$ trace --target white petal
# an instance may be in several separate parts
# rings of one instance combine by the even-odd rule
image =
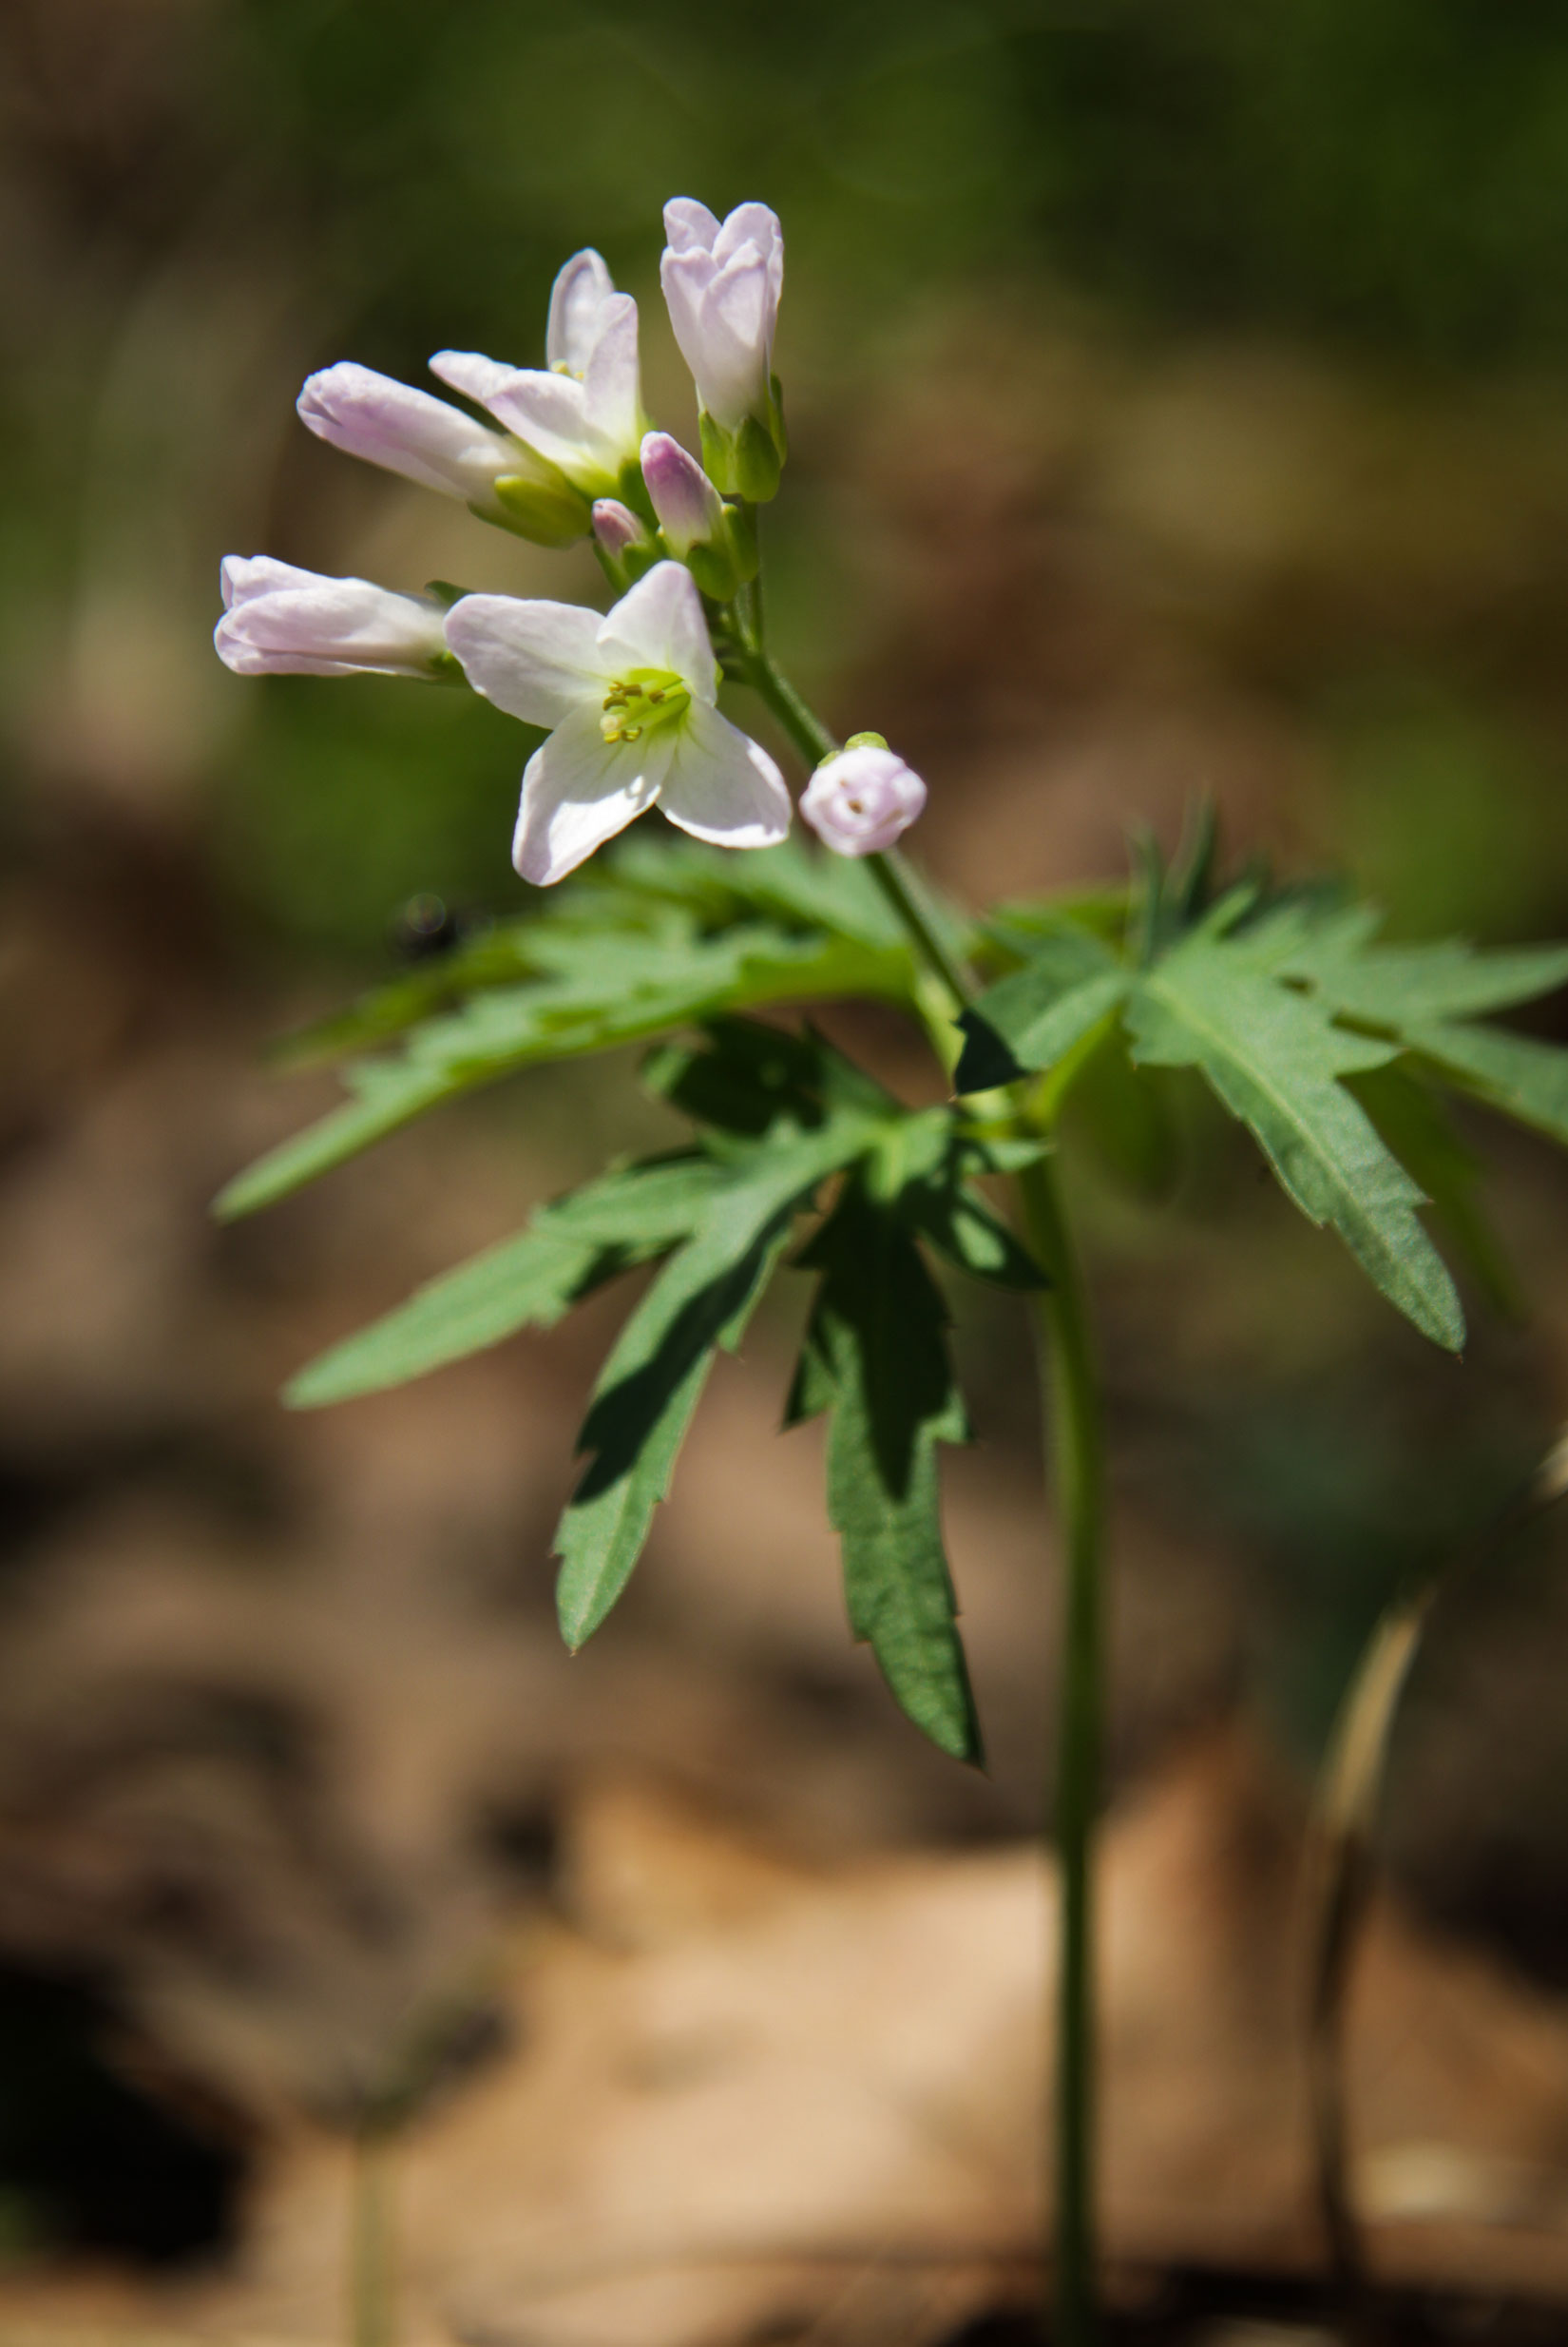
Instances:
[[[635,456],[641,431],[637,304],[629,295],[615,295],[603,303],[598,318],[597,337],[587,359],[583,384],[586,419],[590,432],[607,460],[616,464]]]
[[[670,728],[660,728],[638,743],[605,743],[600,732],[597,710],[582,708],[566,720],[527,763],[513,844],[513,863],[523,877],[541,886],[560,880],[653,802],[671,755]]]
[[[282,587],[316,585],[320,575],[264,555],[247,558],[228,554],[220,564],[220,581],[225,609],[239,608],[246,603]]]
[[[569,472],[581,471],[588,436],[585,393],[583,384],[568,376],[533,370],[518,370],[486,397],[489,411],[543,456]]]
[[[440,380],[482,405],[488,405],[491,394],[507,382],[517,370],[511,366],[480,354],[445,350],[432,356],[429,361],[430,372]]]
[[[572,257],[557,275],[551,291],[545,344],[546,365],[551,371],[563,366],[579,377],[585,372],[596,336],[598,313],[615,292],[609,270],[598,251],[588,248]]]
[[[663,221],[669,246],[677,253],[698,250],[711,253],[720,231],[720,223],[709,208],[697,200],[678,197],[667,202],[663,209]]]
[[[790,796],[773,758],[714,708],[695,703],[678,736],[674,759],[660,791],[660,808],[671,821],[698,838],[733,848],[758,848],[775,844],[787,835],[791,818]]]
[[[462,598],[446,616],[446,641],[473,686],[497,706],[526,722],[553,727],[584,703],[593,706],[596,726],[607,676],[597,643],[600,616],[583,606],[491,595],[472,595]]]
[[[262,558],[248,564],[231,556],[225,566],[225,592],[234,571],[250,573],[215,629],[215,646],[229,668],[245,675],[284,672],[328,674],[382,673],[430,678],[444,649],[441,608],[431,598],[407,596],[357,578],[333,579]],[[265,583],[254,575],[264,571],[271,576]]]
[[[750,241],[766,260],[772,262],[775,257],[780,279],[782,273],[782,230],[776,215],[764,203],[750,202],[737,206],[728,215],[711,247],[717,261],[722,266],[744,242]]]
[[[717,275],[707,298],[706,315],[711,320],[717,317],[738,347],[756,354],[764,350],[770,327],[768,278],[764,262],[755,246],[748,241],[740,246]]]
[[[685,363],[701,392],[705,354],[703,323],[703,302],[715,265],[704,252],[679,253],[667,248],[660,264],[660,280],[675,337]]]
[[[457,409],[424,393],[354,362],[343,362],[311,375],[300,394],[296,411],[309,429],[326,442],[438,491],[469,501],[487,499],[497,477],[513,468],[506,440]]]
[[[612,609],[598,626],[598,655],[603,668],[613,675],[630,668],[645,667],[674,672],[686,683],[696,703],[712,704],[717,698],[717,667],[698,592],[689,571],[680,564],[665,560],[647,572]]]

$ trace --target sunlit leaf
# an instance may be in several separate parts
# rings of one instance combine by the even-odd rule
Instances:
[[[978,1762],[981,1743],[941,1531],[937,1444],[967,1439],[967,1424],[948,1358],[945,1308],[911,1235],[899,1217],[852,1182],[800,1260],[821,1275],[790,1405],[792,1422],[828,1410],[827,1472],[830,1518],[841,1536],[847,1602],[852,1631],[870,1645],[891,1692],[908,1715],[943,1751]]]
[[[526,1228],[421,1287],[401,1306],[335,1346],[298,1374],[285,1390],[284,1400],[296,1408],[316,1407],[397,1385],[501,1341],[525,1326],[548,1327],[580,1299],[613,1276],[666,1250],[692,1231],[721,1171],[713,1159],[693,1155],[614,1169],[572,1196],[540,1209]]]

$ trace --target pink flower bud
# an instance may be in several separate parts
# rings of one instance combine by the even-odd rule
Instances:
[[[329,444],[439,491],[480,507],[492,519],[495,481],[521,469],[516,445],[448,403],[354,362],[342,362],[309,376],[298,398],[297,412],[309,430]]]
[[[695,545],[723,545],[725,534],[724,507],[716,490],[695,459],[669,434],[653,431],[641,441],[641,461],[643,478],[668,548],[679,559],[685,560]]]
[[[661,262],[661,280],[677,342],[696,381],[701,407],[724,432],[736,433],[749,415],[765,426],[770,422],[772,353],[783,277],[783,236],[775,214],[758,202],[738,205],[722,223],[701,202],[679,197],[664,206],[667,243]]]
[[[884,851],[918,818],[927,800],[926,784],[895,753],[883,746],[853,742],[819,765],[800,800],[800,813],[828,847],[837,854],[855,857]]]
[[[614,498],[600,498],[592,506],[592,533],[599,547],[612,563],[623,563],[628,553],[645,548],[652,549],[652,541],[644,523],[623,504]]]
[[[403,595],[356,578],[333,579],[263,556],[246,558],[231,555],[222,560],[221,582],[225,609],[214,635],[219,655],[235,673],[250,676],[274,673],[342,675],[372,672],[434,679],[454,669],[445,643],[443,607],[431,597]]]

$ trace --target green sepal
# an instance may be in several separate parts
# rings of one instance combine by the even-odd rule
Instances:
[[[777,492],[784,459],[781,414],[776,433],[753,414],[746,417],[736,432],[729,432],[703,411],[699,418],[703,469],[722,495],[758,504],[771,501]]]
[[[483,520],[497,522],[531,542],[553,548],[564,548],[588,534],[591,529],[591,503],[585,495],[563,478],[547,482],[526,474],[504,475],[494,483],[494,496],[501,514],[473,500],[469,508]]]

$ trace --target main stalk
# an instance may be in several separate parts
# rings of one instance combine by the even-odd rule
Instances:
[[[1050,1283],[1036,1299],[1035,1324],[1062,1557],[1062,1606],[1055,1806],[1061,1881],[1060,1961],[1056,1990],[1056,2065],[1053,2126],[1056,2150],[1055,2347],[1090,2347],[1096,2336],[1096,2026],[1093,1853],[1100,1781],[1104,1672],[1103,1565],[1105,1509],[1101,1414],[1085,1292],[1051,1160],[1047,1155],[1016,1176],[1023,1222],[1032,1251]],[[970,997],[970,983],[945,945],[909,867],[894,853],[869,856],[865,861],[916,952],[930,1040],[950,1075],[959,1039],[953,1022]],[[815,765],[841,746],[766,652],[759,580],[732,610],[744,673],[808,764]],[[1041,1125],[1023,1099],[1011,1105],[1019,1131],[1036,1135]]]

